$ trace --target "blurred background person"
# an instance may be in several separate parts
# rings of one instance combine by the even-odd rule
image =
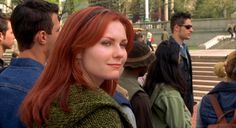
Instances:
[[[161,35],[161,40],[164,41],[168,40],[169,38],[169,33],[167,32],[166,27],[165,27]]]
[[[3,58],[3,54],[6,50],[7,49],[11,49],[14,43],[15,39],[12,29],[10,19],[6,16],[4,14],[0,14],[0,66],[0,72],[5,69],[1,69],[2,68],[6,67],[7,65],[8,64],[4,62]]]
[[[128,54],[128,58],[124,66],[124,70],[119,80],[119,84],[127,90],[129,95],[129,98],[133,112],[135,116],[137,125],[138,128],[152,128],[151,117],[151,108],[149,98],[148,96],[141,86],[138,82],[138,77],[143,76],[147,71],[149,64],[150,64],[155,60],[155,56],[154,55],[147,46],[146,44],[136,42],[135,44],[134,42],[134,47],[130,53]]]
[[[233,32],[235,37],[233,38],[236,38],[236,23],[234,23],[233,26]]]
[[[151,48],[152,51],[154,51],[154,49],[152,45],[153,41],[154,38],[152,33],[149,31],[147,31],[146,42],[147,46],[150,48]]]
[[[232,39],[234,35],[233,24],[228,24],[227,27],[227,32],[229,32],[230,36],[231,40]]]

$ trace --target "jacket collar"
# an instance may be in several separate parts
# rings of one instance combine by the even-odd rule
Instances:
[[[208,93],[211,94],[221,92],[236,92],[236,82],[226,82],[222,81],[216,85],[215,88],[214,88]]]
[[[11,64],[11,66],[24,67],[36,67],[41,69],[45,68],[43,67],[45,66],[40,63],[30,58],[14,58],[11,62],[10,66]]]
[[[179,45],[180,49],[180,54],[183,58],[188,59],[188,54],[187,56],[188,52],[187,54],[188,50],[186,45],[183,41],[183,44],[181,45],[177,43],[175,39],[171,36],[170,35],[169,41],[170,43],[174,43],[178,45]],[[185,51],[184,52],[184,50],[185,50]]]

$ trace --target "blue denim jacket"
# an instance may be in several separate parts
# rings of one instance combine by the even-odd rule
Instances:
[[[14,58],[8,68],[5,69],[0,75],[0,128],[23,128],[25,127],[20,121],[18,114],[18,110],[20,105],[27,93],[32,87],[44,68],[43,65],[31,59],[27,58],[16,58],[15,60]]]

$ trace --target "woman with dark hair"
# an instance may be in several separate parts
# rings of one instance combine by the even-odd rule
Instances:
[[[100,127],[107,127],[111,128],[122,127],[132,127],[122,112],[120,111],[119,106],[110,96],[114,94],[119,76],[122,68],[127,58],[127,52],[129,52],[133,46],[133,39],[134,33],[132,25],[126,17],[103,7],[96,6],[94,7],[89,7],[73,14],[66,21],[59,35],[54,49],[41,76],[36,83],[36,84],[28,94],[21,105],[20,114],[22,120],[27,127]]]
[[[148,94],[151,98],[152,112],[152,122],[154,128],[167,128],[165,127],[174,128],[191,128],[191,115],[185,104],[184,100],[185,88],[185,84],[183,78],[181,77],[179,65],[180,59],[180,46],[176,44],[167,41],[163,41],[158,47],[155,53],[156,59],[150,66],[148,72],[144,86],[144,89]]]

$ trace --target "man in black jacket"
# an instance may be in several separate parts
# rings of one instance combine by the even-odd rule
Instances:
[[[191,14],[182,12],[178,12],[174,14],[173,15],[171,18],[170,24],[172,35],[169,39],[169,42],[173,44],[177,44],[176,43],[180,46],[181,50],[180,48],[180,65],[182,73],[186,81],[187,86],[186,89],[185,96],[186,98],[185,103],[192,115],[193,113],[193,102],[194,104],[193,95],[192,76],[192,70],[191,59],[187,46],[184,42],[184,40],[189,40],[193,31],[192,23],[191,18]]]

